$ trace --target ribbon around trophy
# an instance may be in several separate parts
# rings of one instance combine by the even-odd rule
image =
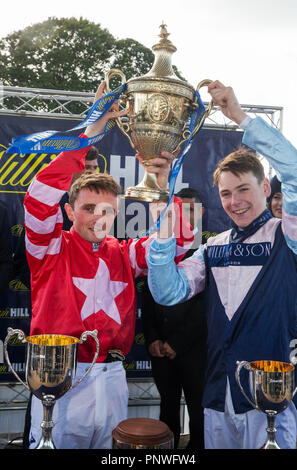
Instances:
[[[110,108],[125,90],[127,85],[124,83],[108,94],[104,95],[93,104],[84,120],[76,126],[64,132],[65,135],[61,135],[61,131],[49,130],[21,136],[14,138],[6,153],[16,153],[20,154],[35,153],[53,153],[65,151],[72,151],[88,147],[100,141],[116,124],[114,120],[110,119],[107,123],[102,133],[90,138],[83,138],[73,135],[67,135],[80,129],[85,128],[100,119]],[[201,130],[206,115],[204,106],[198,91],[196,89],[195,93],[197,100],[197,108],[191,112],[189,126],[189,137],[183,150],[180,156],[175,159],[172,168],[169,181],[169,199],[167,205],[160,214],[157,220],[149,229],[147,233],[140,235],[143,237],[159,229],[161,223],[165,216],[174,196],[175,184],[184,160],[190,149],[193,141],[193,137]],[[198,131],[194,132],[198,125]]]

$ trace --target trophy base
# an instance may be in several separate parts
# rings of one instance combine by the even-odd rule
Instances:
[[[280,448],[277,443],[276,441],[272,441],[268,440],[263,446],[263,447],[260,448],[265,450],[269,449],[280,449]]]
[[[56,448],[51,438],[51,437],[46,438],[42,437],[38,445],[35,449],[36,450],[56,450]]]
[[[169,192],[164,190],[154,189],[149,188],[142,186],[137,186],[133,187],[128,187],[124,195],[124,198],[137,200],[145,202],[156,202],[161,201],[168,202],[169,198]]]

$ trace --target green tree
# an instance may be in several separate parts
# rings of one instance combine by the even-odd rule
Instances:
[[[108,31],[93,23],[83,19],[67,18],[62,19],[50,18],[45,21],[13,33],[0,41],[0,62],[1,78],[4,85],[66,90],[79,91],[94,91],[108,68],[110,61],[110,57],[115,45],[115,41],[113,37]]]
[[[89,92],[94,92],[107,71],[113,68],[120,68],[125,75],[127,80],[134,76],[140,76],[148,72],[153,64],[154,56],[152,51],[133,39],[124,39],[116,40],[108,30],[86,19],[66,18],[59,19],[52,17],[45,21],[15,32],[0,40],[0,80],[4,85],[33,88]],[[48,109],[54,109],[55,103],[48,103]],[[80,113],[78,105],[74,103],[75,113]],[[112,88],[119,83],[111,81]],[[34,101],[35,107],[38,101]]]
[[[109,68],[120,68],[125,74],[127,79],[147,73],[153,64],[154,56],[153,51],[131,38],[116,40],[108,30],[86,19],[66,18],[59,19],[52,17],[45,21],[15,32],[0,40],[0,78],[4,85],[13,86],[93,92]]]

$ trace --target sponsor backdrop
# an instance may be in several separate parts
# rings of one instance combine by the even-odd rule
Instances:
[[[29,185],[39,171],[47,165],[56,156],[45,154],[7,154],[6,151],[13,137],[50,129],[65,131],[73,127],[78,122],[69,120],[0,115],[0,202],[8,208],[11,230],[13,237],[13,247],[15,252],[22,235],[24,219],[23,200]],[[180,171],[176,185],[176,192],[185,187],[192,187],[200,192],[206,210],[203,219],[203,230],[205,238],[229,228],[230,222],[221,207],[217,189],[212,183],[212,173],[218,161],[241,145],[242,133],[237,131],[210,129],[202,129],[196,137]],[[29,334],[31,310],[30,299],[30,286],[23,275],[17,272],[6,290],[0,297],[0,382],[16,381],[5,360],[3,346],[8,327],[20,329]],[[130,146],[125,136],[116,128],[97,144],[100,154],[98,161],[100,172],[107,171],[117,179],[124,191],[127,187],[135,185],[141,180],[143,171],[135,157],[135,152]],[[138,300],[135,340],[125,362],[127,377],[135,380],[151,376],[151,364],[145,348],[141,325],[140,297],[143,278],[136,280],[136,289]],[[25,361],[25,345],[12,338],[9,345],[9,355],[15,369],[24,379]],[[129,200],[122,205],[122,216],[126,221],[133,212],[129,210]],[[119,237],[123,237],[122,232]]]

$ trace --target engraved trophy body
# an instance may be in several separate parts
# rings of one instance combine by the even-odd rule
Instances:
[[[128,110],[128,122],[120,119],[116,120],[119,128],[128,139],[131,145],[143,158],[145,165],[150,166],[150,158],[161,157],[160,153],[164,150],[174,154],[181,145],[190,138],[191,133],[188,129],[188,123],[192,111],[198,107],[197,100],[194,87],[185,81],[177,77],[172,67],[171,58],[176,49],[168,38],[169,34],[166,29],[166,25],[161,24],[160,42],[152,47],[155,57],[154,63],[150,71],[144,76],[128,79],[127,84],[125,76],[119,69],[113,69],[108,72],[105,77],[107,91],[110,91],[109,82],[113,76],[118,75],[126,85],[126,90],[120,101]],[[137,185],[126,190],[125,197],[149,202],[161,200],[168,201],[169,192],[159,188],[154,174],[145,172],[143,180]],[[193,137],[200,128],[212,109],[212,101],[192,133]],[[212,80],[202,80],[197,87],[197,91],[203,86],[210,84]]]
[[[44,415],[41,425],[42,431],[41,439],[36,449],[55,449],[52,437],[52,429],[54,425],[52,418],[53,410],[56,400],[75,388],[86,376],[90,371],[96,362],[99,352],[99,341],[97,337],[97,330],[84,332],[79,339],[75,337],[56,334],[43,334],[25,337],[23,330],[8,328],[8,332],[4,344],[5,357],[11,370],[18,380],[42,402]],[[10,361],[7,348],[9,340],[14,334],[18,334],[18,339],[27,344],[26,359],[26,382],[23,381],[14,370]],[[96,351],[92,363],[81,378],[73,384],[76,371],[77,357],[77,347],[85,341],[89,335],[96,341]]]
[[[275,437],[276,432],[275,423],[276,415],[286,409],[289,405],[296,391],[294,376],[295,369],[292,364],[278,361],[261,360],[252,362],[243,361],[237,362],[236,376],[236,380],[243,394],[250,404],[256,409],[263,412],[267,415],[267,432],[268,438],[262,449],[280,449]],[[248,397],[243,388],[240,379],[240,372],[243,367],[249,371],[249,379],[251,398]]]

